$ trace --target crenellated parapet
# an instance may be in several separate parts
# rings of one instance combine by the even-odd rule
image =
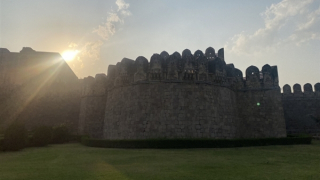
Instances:
[[[107,99],[107,91],[106,87],[108,86],[108,80],[107,75],[102,73],[100,74],[96,74],[95,77],[90,76],[83,79],[82,86],[82,95],[80,105],[79,121],[78,128],[78,133],[83,134],[89,135],[94,138],[102,137],[103,131],[104,111]],[[115,69],[111,66],[109,66],[109,72],[108,70],[109,77],[112,77]]]
[[[248,89],[257,89],[264,88],[262,89],[274,88],[278,88],[279,86],[277,67],[278,66],[271,66],[267,64],[262,67],[261,71],[255,66],[251,66],[246,69],[245,86]]]
[[[107,84],[107,77],[106,75],[102,73],[103,74],[96,74],[96,76],[94,77],[90,76],[86,77],[82,80],[81,95],[84,96],[101,96],[105,95]]]
[[[313,88],[311,84],[309,83],[304,84],[303,88],[303,92],[301,85],[297,83],[298,84],[294,84],[292,89],[291,90],[291,86],[287,84],[283,86],[283,92],[282,94],[283,98],[289,99],[302,98],[320,98],[320,83],[316,83]]]
[[[140,56],[133,60],[126,58],[114,65],[109,65],[107,75],[99,74],[94,77],[88,77],[83,80],[83,96],[81,100],[79,127],[79,134],[87,134],[91,137],[109,139],[137,139],[160,138],[248,138],[275,137],[286,137],[281,97],[278,84],[278,75],[276,66],[265,65],[260,69],[254,66],[248,67],[244,74],[232,64],[227,64],[224,57],[224,50],[220,49],[217,53],[214,48],[210,47],[204,52],[198,50],[193,53],[188,49],[183,50],[181,54],[177,51],[170,55],[165,50],[159,54],[153,54],[150,59]]]
[[[120,62],[115,65],[110,65],[108,70],[107,83],[107,88],[123,86],[139,83],[149,83],[164,82],[168,83],[172,82],[187,83],[204,83],[214,85],[218,85],[231,88],[237,90],[260,89],[271,88],[278,88],[278,79],[277,66],[264,65],[260,72],[257,67],[253,66],[248,67],[245,74],[245,78],[243,77],[243,73],[232,64],[226,64],[224,56],[224,48],[220,49],[217,54],[214,48],[208,47],[204,53],[200,50],[195,51],[193,55],[189,49],[185,49],[182,53],[176,52],[170,55],[165,50],[159,54],[153,54],[148,62],[147,58],[140,56],[133,60],[125,58]]]
[[[303,84],[303,87],[299,84],[294,84],[292,88],[287,84],[283,86],[282,101],[288,134],[298,134],[305,133],[314,135],[320,133],[320,83],[316,83],[313,87],[310,83]]]

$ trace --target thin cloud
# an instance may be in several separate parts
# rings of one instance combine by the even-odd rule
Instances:
[[[129,4],[124,2],[123,0],[118,0],[115,2],[118,7],[118,11],[116,12],[114,12],[108,13],[108,16],[106,22],[94,29],[93,32],[94,33],[101,37],[103,40],[107,40],[116,33],[116,27],[118,23],[124,23],[124,19],[129,16],[131,16],[131,12],[128,10],[129,6]]]
[[[95,33],[99,36],[104,40],[108,40],[110,37],[114,35],[116,31],[116,27],[115,23],[120,22],[122,21],[116,13],[109,13],[109,15],[107,19],[106,23],[102,24],[104,25],[99,25],[98,28],[94,29],[93,32],[94,33]]]
[[[71,48],[74,50],[79,50],[80,52],[74,61],[72,62],[73,64],[71,65],[76,73],[81,76],[84,72],[98,61],[100,60],[100,55],[101,49],[105,42],[109,40],[117,31],[117,26],[124,23],[125,18],[132,15],[128,9],[130,5],[122,0],[116,0],[115,4],[117,5],[118,9],[116,12],[112,11],[107,13],[107,17],[105,22],[100,25],[92,31],[93,35],[98,35],[94,38],[91,38],[96,40],[89,40],[85,43],[78,44],[73,42],[69,44],[69,48]]]
[[[118,0],[115,2],[118,7],[118,11],[124,10],[128,9],[130,5],[127,3],[126,3],[122,0]]]
[[[320,7],[315,11],[310,13],[306,16],[306,20],[304,22],[300,23],[296,31],[290,36],[290,40],[296,42],[297,45],[299,45],[310,40],[320,40]]]
[[[103,44],[104,43],[100,40],[93,42],[87,42],[83,47],[81,51],[81,55],[84,59],[84,56],[86,59],[90,59],[92,61],[96,61],[100,59],[100,53],[101,47]]]
[[[319,30],[320,26],[320,8],[314,11],[311,11],[311,7],[315,5],[314,0],[284,0],[276,4],[272,4],[265,12],[261,14],[264,18],[264,27],[257,30],[252,34],[248,34],[243,32],[236,35],[226,44],[226,49],[234,53],[239,54],[249,54],[258,53],[266,51],[273,51],[278,47],[287,43],[294,43],[297,45],[312,40],[319,40],[320,38]],[[292,29],[292,32],[280,33],[284,29]]]

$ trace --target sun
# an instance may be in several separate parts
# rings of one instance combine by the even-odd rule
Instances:
[[[70,61],[74,59],[79,52],[78,50],[70,50],[72,51],[69,50],[62,53],[62,55],[63,59],[67,61]]]

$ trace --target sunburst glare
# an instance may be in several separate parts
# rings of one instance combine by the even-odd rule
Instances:
[[[73,60],[79,52],[78,50],[70,50],[72,51],[68,50],[70,51],[66,51],[62,53],[62,56],[64,60],[69,61]]]

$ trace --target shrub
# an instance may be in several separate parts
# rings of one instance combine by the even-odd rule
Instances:
[[[82,144],[93,147],[118,148],[220,148],[241,147],[256,146],[277,145],[281,145],[304,144],[311,144],[311,137],[296,137],[292,138],[272,138],[250,139],[157,139],[135,140],[106,140],[96,139],[82,138]]]
[[[83,136],[84,135],[70,134],[69,137],[69,141],[74,142],[76,142],[81,143]]]
[[[4,139],[0,138],[0,151],[1,151],[5,150],[3,148],[3,140]]]
[[[5,130],[3,142],[3,149],[7,151],[17,151],[22,149],[26,146],[27,136],[27,131],[24,125],[18,124],[12,124]]]
[[[33,146],[39,147],[43,146],[47,146],[51,141],[52,135],[52,128],[47,126],[42,126],[35,128],[33,132],[33,135],[31,139],[30,145]]]
[[[70,137],[69,131],[67,127],[68,126],[62,125],[54,127],[53,126],[52,133],[52,141],[50,142],[57,144],[68,142]]]

